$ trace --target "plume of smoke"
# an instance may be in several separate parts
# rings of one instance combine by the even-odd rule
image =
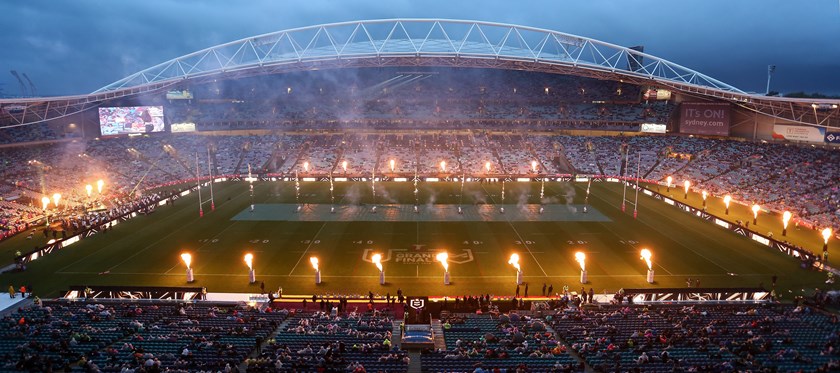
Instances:
[[[344,197],[350,205],[358,205],[362,199],[361,185],[353,183],[348,189],[347,187]]]
[[[388,191],[381,183],[377,192],[377,200],[381,202],[393,204],[397,204],[398,202]]]

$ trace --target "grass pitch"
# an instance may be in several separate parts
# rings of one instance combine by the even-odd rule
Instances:
[[[501,183],[466,183],[462,194],[460,183],[421,183],[418,196],[420,213],[413,212],[415,201],[412,183],[376,183],[377,198],[374,202],[369,184],[348,182],[334,183],[335,213],[330,212],[331,200],[328,182],[302,182],[297,194],[294,182],[256,182],[252,197],[246,182],[215,183],[215,212],[206,204],[204,217],[199,218],[197,193],[191,194],[146,216],[141,216],[31,263],[25,272],[0,275],[4,284],[31,284],[41,296],[57,296],[70,285],[128,285],[185,286],[185,269],[178,254],[191,252],[197,286],[206,286],[210,292],[259,292],[259,285],[249,285],[243,254],[253,252],[257,280],[273,291],[282,285],[285,294],[342,293],[346,294],[397,293],[450,296],[481,293],[514,295],[516,271],[507,262],[511,253],[518,253],[530,295],[540,295],[544,283],[561,292],[564,284],[575,290],[594,288],[596,292],[639,287],[684,287],[688,278],[699,279],[702,287],[770,286],[771,276],[779,275],[779,292],[784,296],[825,286],[825,273],[800,269],[799,261],[641,194],[638,219],[632,219],[632,206],[621,213],[622,187],[616,183],[593,183],[588,213],[582,213],[586,184],[545,183],[543,213],[539,214],[540,183],[506,183],[504,202]],[[823,247],[817,231],[788,229],[788,240],[817,252]],[[15,250],[26,251],[46,239],[37,233],[31,241],[22,236],[0,243],[0,253],[10,258]],[[646,266],[639,256],[640,248],[652,249],[656,283],[645,282]],[[444,249],[450,256],[451,286],[443,286],[443,269],[433,256]],[[781,223],[777,217],[759,216],[759,227],[781,237]],[[577,250],[587,253],[588,285],[579,284],[580,268],[573,255]],[[379,273],[369,258],[375,252],[382,254],[387,285],[379,286]],[[319,257],[323,283],[316,286],[309,257]],[[731,220],[752,218],[746,206],[732,206]],[[723,217],[723,203],[710,199],[709,212]],[[684,201],[682,190],[671,190],[673,199]],[[700,206],[700,197],[692,194],[686,201]]]

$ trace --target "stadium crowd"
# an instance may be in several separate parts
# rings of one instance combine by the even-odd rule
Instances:
[[[404,318],[393,314],[390,307],[373,307],[361,312],[355,307],[336,307],[324,310],[303,309],[283,302],[256,305],[199,301],[75,300],[39,300],[0,319],[0,353],[3,370],[46,371],[51,370],[121,372],[194,371],[217,372],[374,371],[405,372],[413,364],[428,372],[481,372],[508,371],[523,372],[642,371],[646,372],[829,371],[840,369],[840,329],[837,317],[804,304],[748,303],[635,304],[616,300],[609,304],[594,304],[571,293],[548,300],[530,300],[520,307],[498,312],[504,299],[486,299],[480,302],[464,302],[454,312],[444,311],[432,322],[442,328],[442,342],[422,351],[419,361],[413,361],[401,346]]]
[[[730,194],[735,201],[758,204],[770,211],[792,210],[797,219],[821,227],[840,227],[840,154],[835,150],[793,145],[679,136],[575,136],[483,131],[461,131],[445,134],[433,131],[407,134],[367,133],[278,133],[205,136],[190,134],[89,140],[0,149],[0,162],[8,166],[1,170],[0,236],[4,237],[22,231],[45,214],[77,215],[89,211],[121,211],[154,190],[208,175],[208,158],[214,175],[296,175],[300,177],[316,175],[354,176],[385,175],[457,176],[463,174],[481,177],[559,175],[636,176],[637,169],[642,179],[664,182],[671,175],[675,185],[690,179],[695,190],[703,189],[714,195]],[[40,198],[60,192],[62,201],[57,209],[51,202],[44,211]],[[96,189],[96,180],[104,180],[105,186],[101,193]],[[93,184],[91,196],[87,195],[84,187]]]

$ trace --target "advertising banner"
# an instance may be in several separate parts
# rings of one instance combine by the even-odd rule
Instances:
[[[821,128],[808,126],[778,125],[774,125],[772,138],[779,140],[801,141],[808,142],[823,143],[826,139],[825,128]]]
[[[686,134],[725,136],[729,136],[730,118],[730,113],[731,109],[730,104],[726,103],[685,102],[681,104],[680,127],[680,132]]]
[[[665,124],[647,123],[642,123],[640,127],[640,131],[642,132],[651,133],[666,133],[667,128]]]
[[[840,132],[827,132],[825,136],[825,142],[829,143],[840,144]]]

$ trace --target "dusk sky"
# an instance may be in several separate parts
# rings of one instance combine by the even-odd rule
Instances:
[[[765,91],[767,64],[777,65],[771,89],[782,92],[802,91],[840,94],[840,0],[791,0],[585,1],[432,1],[388,1],[338,0],[275,1],[259,0],[236,2],[222,0],[206,1],[169,0],[113,1],[98,0],[54,1],[41,0],[21,2],[5,1],[0,14],[0,88],[4,95],[20,95],[17,81],[8,71],[15,70],[31,77],[41,95],[83,94],[91,92],[127,75],[173,58],[228,41],[290,28],[333,22],[386,18],[446,18],[508,23],[544,28],[589,37],[624,46],[645,45],[645,52],[696,70],[747,91]]]

